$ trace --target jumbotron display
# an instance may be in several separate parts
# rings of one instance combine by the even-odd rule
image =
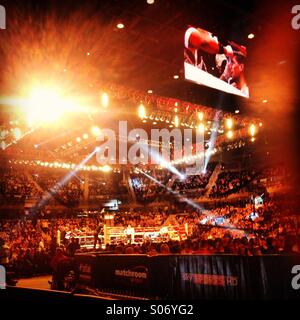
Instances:
[[[233,94],[249,98],[249,89],[246,82],[244,74],[244,65],[247,54],[247,50],[245,46],[239,45],[232,41],[228,41],[227,45],[221,43],[216,35],[215,36],[210,32],[200,28],[190,27],[185,31],[184,44],[184,69],[185,79],[190,81],[232,94]]]

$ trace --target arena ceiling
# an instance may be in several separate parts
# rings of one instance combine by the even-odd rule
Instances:
[[[244,101],[231,96],[224,95],[212,90],[183,81],[183,36],[188,25],[200,26],[225,39],[232,39],[236,42],[247,46],[249,55],[247,70],[251,90],[252,102],[260,103],[265,99],[272,101],[266,92],[259,90],[273,83],[268,77],[274,78],[278,68],[285,68],[288,63],[289,48],[295,48],[297,37],[284,38],[284,49],[272,58],[271,49],[277,51],[278,48],[272,47],[271,38],[279,35],[269,33],[268,27],[273,23],[271,13],[266,14],[268,5],[272,3],[255,0],[247,1],[221,0],[213,1],[156,0],[151,6],[144,0],[133,0],[87,1],[57,1],[53,0],[39,1],[15,1],[3,1],[7,11],[7,30],[1,33],[2,68],[10,68],[7,73],[15,71],[26,72],[26,77],[32,76],[33,69],[25,69],[33,66],[31,59],[41,68],[48,64],[46,71],[52,75],[64,70],[72,76],[72,80],[95,85],[100,81],[108,81],[143,90],[150,90],[161,95],[174,97],[207,105],[235,110],[237,104],[244,105]],[[4,73],[2,81],[11,90],[10,76]],[[268,63],[272,65],[272,75],[262,71],[269,69],[263,57],[268,57]],[[257,59],[258,45],[260,50],[265,52],[261,59]],[[123,22],[124,28],[119,30],[116,25]],[[25,70],[17,67],[21,59]],[[250,33],[256,34],[254,39],[247,39]],[[174,80],[173,75],[179,75],[179,80]],[[276,13],[276,8],[273,2],[272,11]],[[267,38],[269,43],[262,44]],[[253,68],[257,72],[252,76]],[[281,12],[283,16],[285,5]],[[289,9],[286,16],[290,15]]]

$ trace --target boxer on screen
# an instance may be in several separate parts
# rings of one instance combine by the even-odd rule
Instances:
[[[246,96],[250,93],[244,77],[244,60],[247,54],[245,46],[240,46],[233,42],[229,42],[230,45],[224,46],[219,42],[218,38],[211,33],[200,28],[189,27],[185,34],[184,42],[186,50],[185,51],[185,61],[205,71],[207,71],[202,55],[200,58],[200,63],[198,63],[198,51],[200,50],[209,54],[215,55],[216,61],[216,67],[220,74],[220,79],[227,82],[243,92]]]

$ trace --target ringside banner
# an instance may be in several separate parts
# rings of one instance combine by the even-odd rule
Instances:
[[[111,289],[138,295],[142,292],[143,296],[156,297],[163,299],[193,299],[197,300],[226,299],[300,299],[300,286],[299,271],[300,257],[291,255],[240,256],[232,255],[159,255],[155,256],[137,255],[108,255],[102,254],[95,257],[91,269],[91,278],[95,280],[94,284],[97,289]],[[80,263],[86,261],[82,254],[77,256]]]

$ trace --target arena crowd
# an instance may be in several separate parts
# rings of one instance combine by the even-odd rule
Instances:
[[[242,207],[235,206],[230,204],[210,210],[205,210],[198,212],[190,209],[180,214],[173,214],[165,210],[160,210],[129,212],[118,212],[115,216],[115,227],[128,227],[137,228],[144,227],[183,226],[188,224],[191,229],[190,234],[178,240],[170,238],[160,242],[147,239],[140,243],[129,243],[123,240],[108,244],[105,249],[100,248],[96,250],[105,250],[110,253],[139,254],[212,254],[229,254],[248,255],[300,253],[300,224],[299,217],[286,212],[277,206],[273,201],[269,200],[262,206],[254,210],[252,203]],[[105,221],[98,217],[83,217],[64,219],[56,218],[50,219],[24,220],[0,220],[0,230],[1,264],[5,265],[19,277],[24,277],[49,273],[51,269],[51,261],[57,252],[58,247],[63,256],[72,257],[78,251],[87,251],[88,249],[80,247],[78,236],[82,234],[93,236],[98,235]]]

